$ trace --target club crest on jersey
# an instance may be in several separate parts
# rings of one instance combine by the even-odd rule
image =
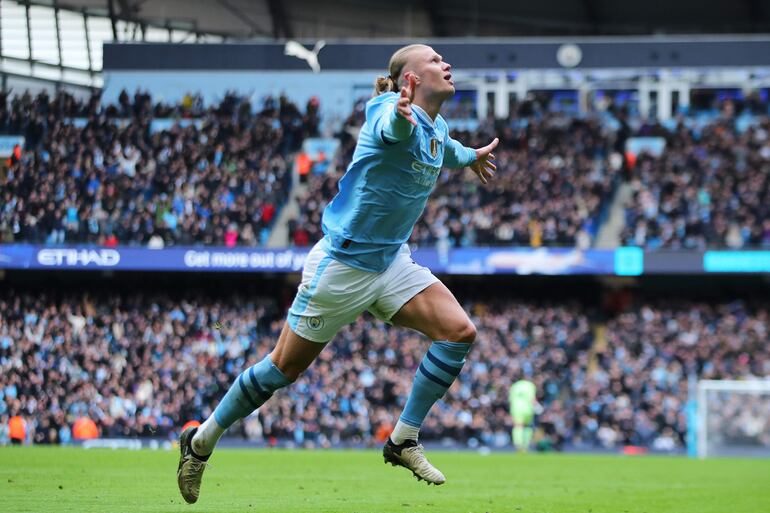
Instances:
[[[430,141],[430,152],[432,157],[436,159],[438,152],[438,143],[437,139],[433,138]]]
[[[306,322],[308,327],[313,330],[317,330],[321,329],[324,325],[324,321],[322,317],[318,316],[313,316],[315,317],[309,317]]]

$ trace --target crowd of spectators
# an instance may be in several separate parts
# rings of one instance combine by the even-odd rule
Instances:
[[[497,135],[501,140],[497,153],[498,175],[484,187],[470,171],[443,170],[422,218],[416,226],[410,242],[420,245],[468,246],[473,245],[568,246],[586,247],[595,240],[603,212],[618,183],[627,182],[633,194],[626,207],[621,243],[655,249],[702,249],[706,247],[770,247],[770,121],[765,108],[743,109],[739,118],[730,100],[723,102],[719,114],[705,119],[696,112],[680,116],[674,125],[628,119],[622,111],[614,113],[618,117],[594,116],[581,117],[542,109],[534,112],[523,104],[507,119],[481,123],[476,131],[454,131],[452,136],[466,144],[478,148]],[[312,177],[308,191],[300,199],[300,216],[291,226],[294,244],[312,243],[322,236],[319,225],[321,211],[336,192],[336,183],[350,162],[357,131],[364,122],[363,104],[359,101],[340,133],[343,149],[336,162],[336,173]],[[624,142],[632,136],[659,136],[665,139],[665,149],[658,158],[646,153],[623,160]]]
[[[452,131],[452,137],[471,147],[483,147],[495,137],[501,139],[496,154],[496,177],[485,187],[470,170],[442,170],[425,211],[412,232],[411,242],[420,246],[444,245],[450,247],[502,245],[589,247],[598,230],[602,212],[613,192],[613,177],[622,163],[611,159],[616,134],[607,131],[597,120],[581,120],[555,112],[525,123],[515,115],[509,119],[483,123],[474,131]],[[320,219],[323,208],[337,192],[336,184],[351,160],[357,132],[364,121],[363,108],[359,101],[340,132],[341,151],[335,164],[336,172],[312,177],[307,191],[299,199],[300,213],[290,232],[294,244],[307,240],[312,243],[321,238]]]
[[[188,96],[178,105],[153,104],[150,94],[138,92],[131,99],[124,91],[115,105],[103,105],[97,95],[81,102],[63,92],[51,99],[44,91],[33,98],[30,94],[0,99],[0,133],[25,136],[25,148],[0,177],[0,242],[81,243],[164,246],[173,244],[264,245],[278,209],[286,202],[291,186],[291,157],[306,137],[317,134],[319,117],[318,103],[309,103],[304,113],[284,97],[266,98],[258,109],[246,98],[227,93],[220,103],[204,109],[199,98]]]
[[[454,247],[475,245],[562,246],[588,247],[596,233],[602,208],[612,192],[612,173],[609,162],[611,151],[610,140],[597,122],[569,118],[562,115],[552,114],[523,127],[513,122],[484,125],[476,132],[454,132],[453,137],[474,148],[484,146],[496,136],[500,138],[499,150],[495,151],[497,167],[495,178],[485,187],[471,171],[447,170],[440,176],[433,198],[412,234],[412,242],[420,245],[447,244]]]
[[[103,104],[97,94],[83,101],[63,92],[51,98],[45,94],[0,95],[0,134],[24,135],[25,148],[0,175],[0,242],[81,243],[166,246],[174,244],[263,245],[291,189],[292,156],[306,137],[318,135],[319,103],[310,101],[303,112],[286,98],[265,98],[257,108],[249,99],[228,93],[218,105],[205,106],[200,96],[187,95],[176,105],[154,102],[149,93],[121,94],[114,104]],[[731,100],[726,100],[716,116],[702,123],[683,115],[673,124],[640,123],[608,122],[604,115],[581,116],[520,104],[506,120],[482,121],[476,130],[453,131],[452,136],[469,146],[480,147],[498,135],[497,177],[484,187],[470,171],[442,170],[425,212],[412,233],[413,245],[459,247],[476,245],[563,246],[591,246],[617,183],[626,179],[633,193],[626,207],[621,243],[649,248],[681,249],[770,247],[770,117],[744,108],[739,118]],[[320,213],[337,191],[337,182],[351,160],[358,132],[364,121],[364,100],[358,100],[337,135],[342,143],[328,174],[314,175],[299,199],[299,216],[288,223],[289,242],[297,247],[311,245],[321,237]],[[660,157],[643,154],[624,164],[621,155],[624,140],[633,135],[657,135],[667,140]]]
[[[700,379],[727,379],[770,378],[770,348],[767,343],[770,312],[765,305],[749,305],[739,302],[717,304],[693,303],[684,306],[674,301],[658,301],[657,303],[642,305],[618,316],[607,324],[607,344],[597,352],[598,367],[586,384],[587,396],[585,411],[595,413],[596,428],[609,445],[620,440],[629,443],[666,447],[672,443],[679,445],[683,443],[687,425],[684,409],[688,396],[688,376],[694,376]]]
[[[682,117],[673,131],[659,130],[656,135],[666,138],[666,149],[659,158],[643,154],[634,165],[630,182],[634,194],[626,207],[626,223],[622,238],[624,244],[651,248],[682,249],[770,247],[770,118],[766,115],[752,117],[753,123],[743,128],[729,101],[723,104],[720,114],[704,126],[685,124]]]
[[[547,303],[530,301],[485,300],[465,304],[478,328],[478,336],[461,376],[428,417],[420,435],[423,440],[498,447],[509,443],[511,423],[507,401],[509,384],[521,377],[530,377],[537,386],[544,411],[538,418],[540,442],[556,447],[609,448],[631,444],[666,450],[682,449],[686,434],[687,377],[718,378],[770,377],[770,348],[766,343],[770,313],[765,306],[730,303],[708,305],[682,301],[640,304],[610,320],[604,337],[596,335],[597,312],[573,302]],[[56,295],[7,290],[0,292],[0,426],[12,416],[24,415],[32,426],[30,438],[43,444],[68,442],[72,423],[79,417],[93,418],[104,437],[173,437],[187,420],[206,418],[240,371],[262,359],[278,340],[284,312],[274,299],[234,295],[224,299],[187,293],[177,297],[155,294],[114,294]],[[402,408],[427,343],[418,333],[390,327],[366,315],[342,330],[305,374],[229,433],[267,444],[289,443],[302,446],[371,445],[382,443]]]
[[[707,453],[711,455],[724,455],[751,454],[752,449],[757,447],[770,448],[770,395],[765,393],[756,393],[746,392],[742,393],[707,391],[708,411],[705,420],[708,434],[707,441]]]
[[[365,120],[365,99],[359,99],[354,104],[350,114],[343,122],[340,130],[336,135],[340,142],[339,150],[328,167],[326,173],[320,174],[311,174],[306,181],[307,185],[297,198],[297,203],[299,210],[297,218],[289,220],[288,233],[290,244],[300,247],[312,245],[323,237],[321,222],[322,213],[325,207],[338,191],[338,182],[352,159],[360,130]]]

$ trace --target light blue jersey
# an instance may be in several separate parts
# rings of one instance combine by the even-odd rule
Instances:
[[[372,272],[381,272],[388,268],[402,244],[408,240],[415,224],[422,214],[428,198],[434,187],[442,167],[459,168],[467,166],[475,160],[475,151],[450,138],[445,120],[439,114],[434,121],[419,107],[412,105],[413,116],[418,124],[408,139],[394,143],[385,142],[382,135],[383,125],[391,114],[400,95],[394,93],[385,93],[370,100],[366,106],[366,121],[362,127],[352,161],[339,183],[339,192],[327,206],[322,219],[325,249],[332,258],[353,267]]]

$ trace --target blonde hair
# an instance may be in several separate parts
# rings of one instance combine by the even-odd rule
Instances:
[[[412,44],[399,49],[391,56],[388,67],[389,73],[388,77],[382,76],[377,77],[374,84],[373,97],[388,92],[397,92],[399,89],[399,82],[402,71],[408,61],[408,57],[411,52],[419,48],[427,48],[427,46],[422,44]]]

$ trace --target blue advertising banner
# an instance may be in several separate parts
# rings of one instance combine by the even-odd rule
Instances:
[[[88,246],[78,247],[52,247],[25,245],[0,245],[0,268],[13,269],[130,270],[155,271],[235,271],[294,272],[301,271],[308,249],[290,249],[282,250],[203,247],[197,248],[174,248],[158,250],[126,247],[110,248]]]
[[[448,274],[516,274],[527,275],[531,274],[556,275],[589,274],[615,274],[614,250],[591,250],[583,251],[574,249],[552,248],[514,248],[471,248],[451,250],[444,258],[443,264]]]
[[[115,270],[166,271],[300,272],[310,248],[269,249],[258,248],[178,247],[159,250],[127,247],[109,248],[88,246],[52,247],[29,245],[0,245],[0,269],[20,269]],[[630,267],[626,258],[616,258],[616,250],[599,250],[508,248],[464,248],[441,251],[431,248],[415,250],[412,255],[415,261],[437,273],[460,274],[533,274],[556,275],[587,274],[642,274],[642,258],[641,251]]]
[[[647,274],[770,273],[770,251],[661,251],[645,252],[640,248],[630,247],[602,250],[583,250],[563,248],[487,248],[473,247],[440,250],[436,248],[415,249],[412,254],[414,260],[437,274],[474,275],[496,274],[541,275],[603,275],[636,276]],[[168,271],[219,272],[300,272],[310,248],[269,249],[265,248],[177,247],[156,250],[136,247],[52,246],[10,244],[0,246],[0,269],[65,270]]]
[[[751,252],[743,251],[726,251],[707,251],[704,255],[704,271],[712,273],[720,272],[725,273],[770,273],[770,251],[755,251]]]

